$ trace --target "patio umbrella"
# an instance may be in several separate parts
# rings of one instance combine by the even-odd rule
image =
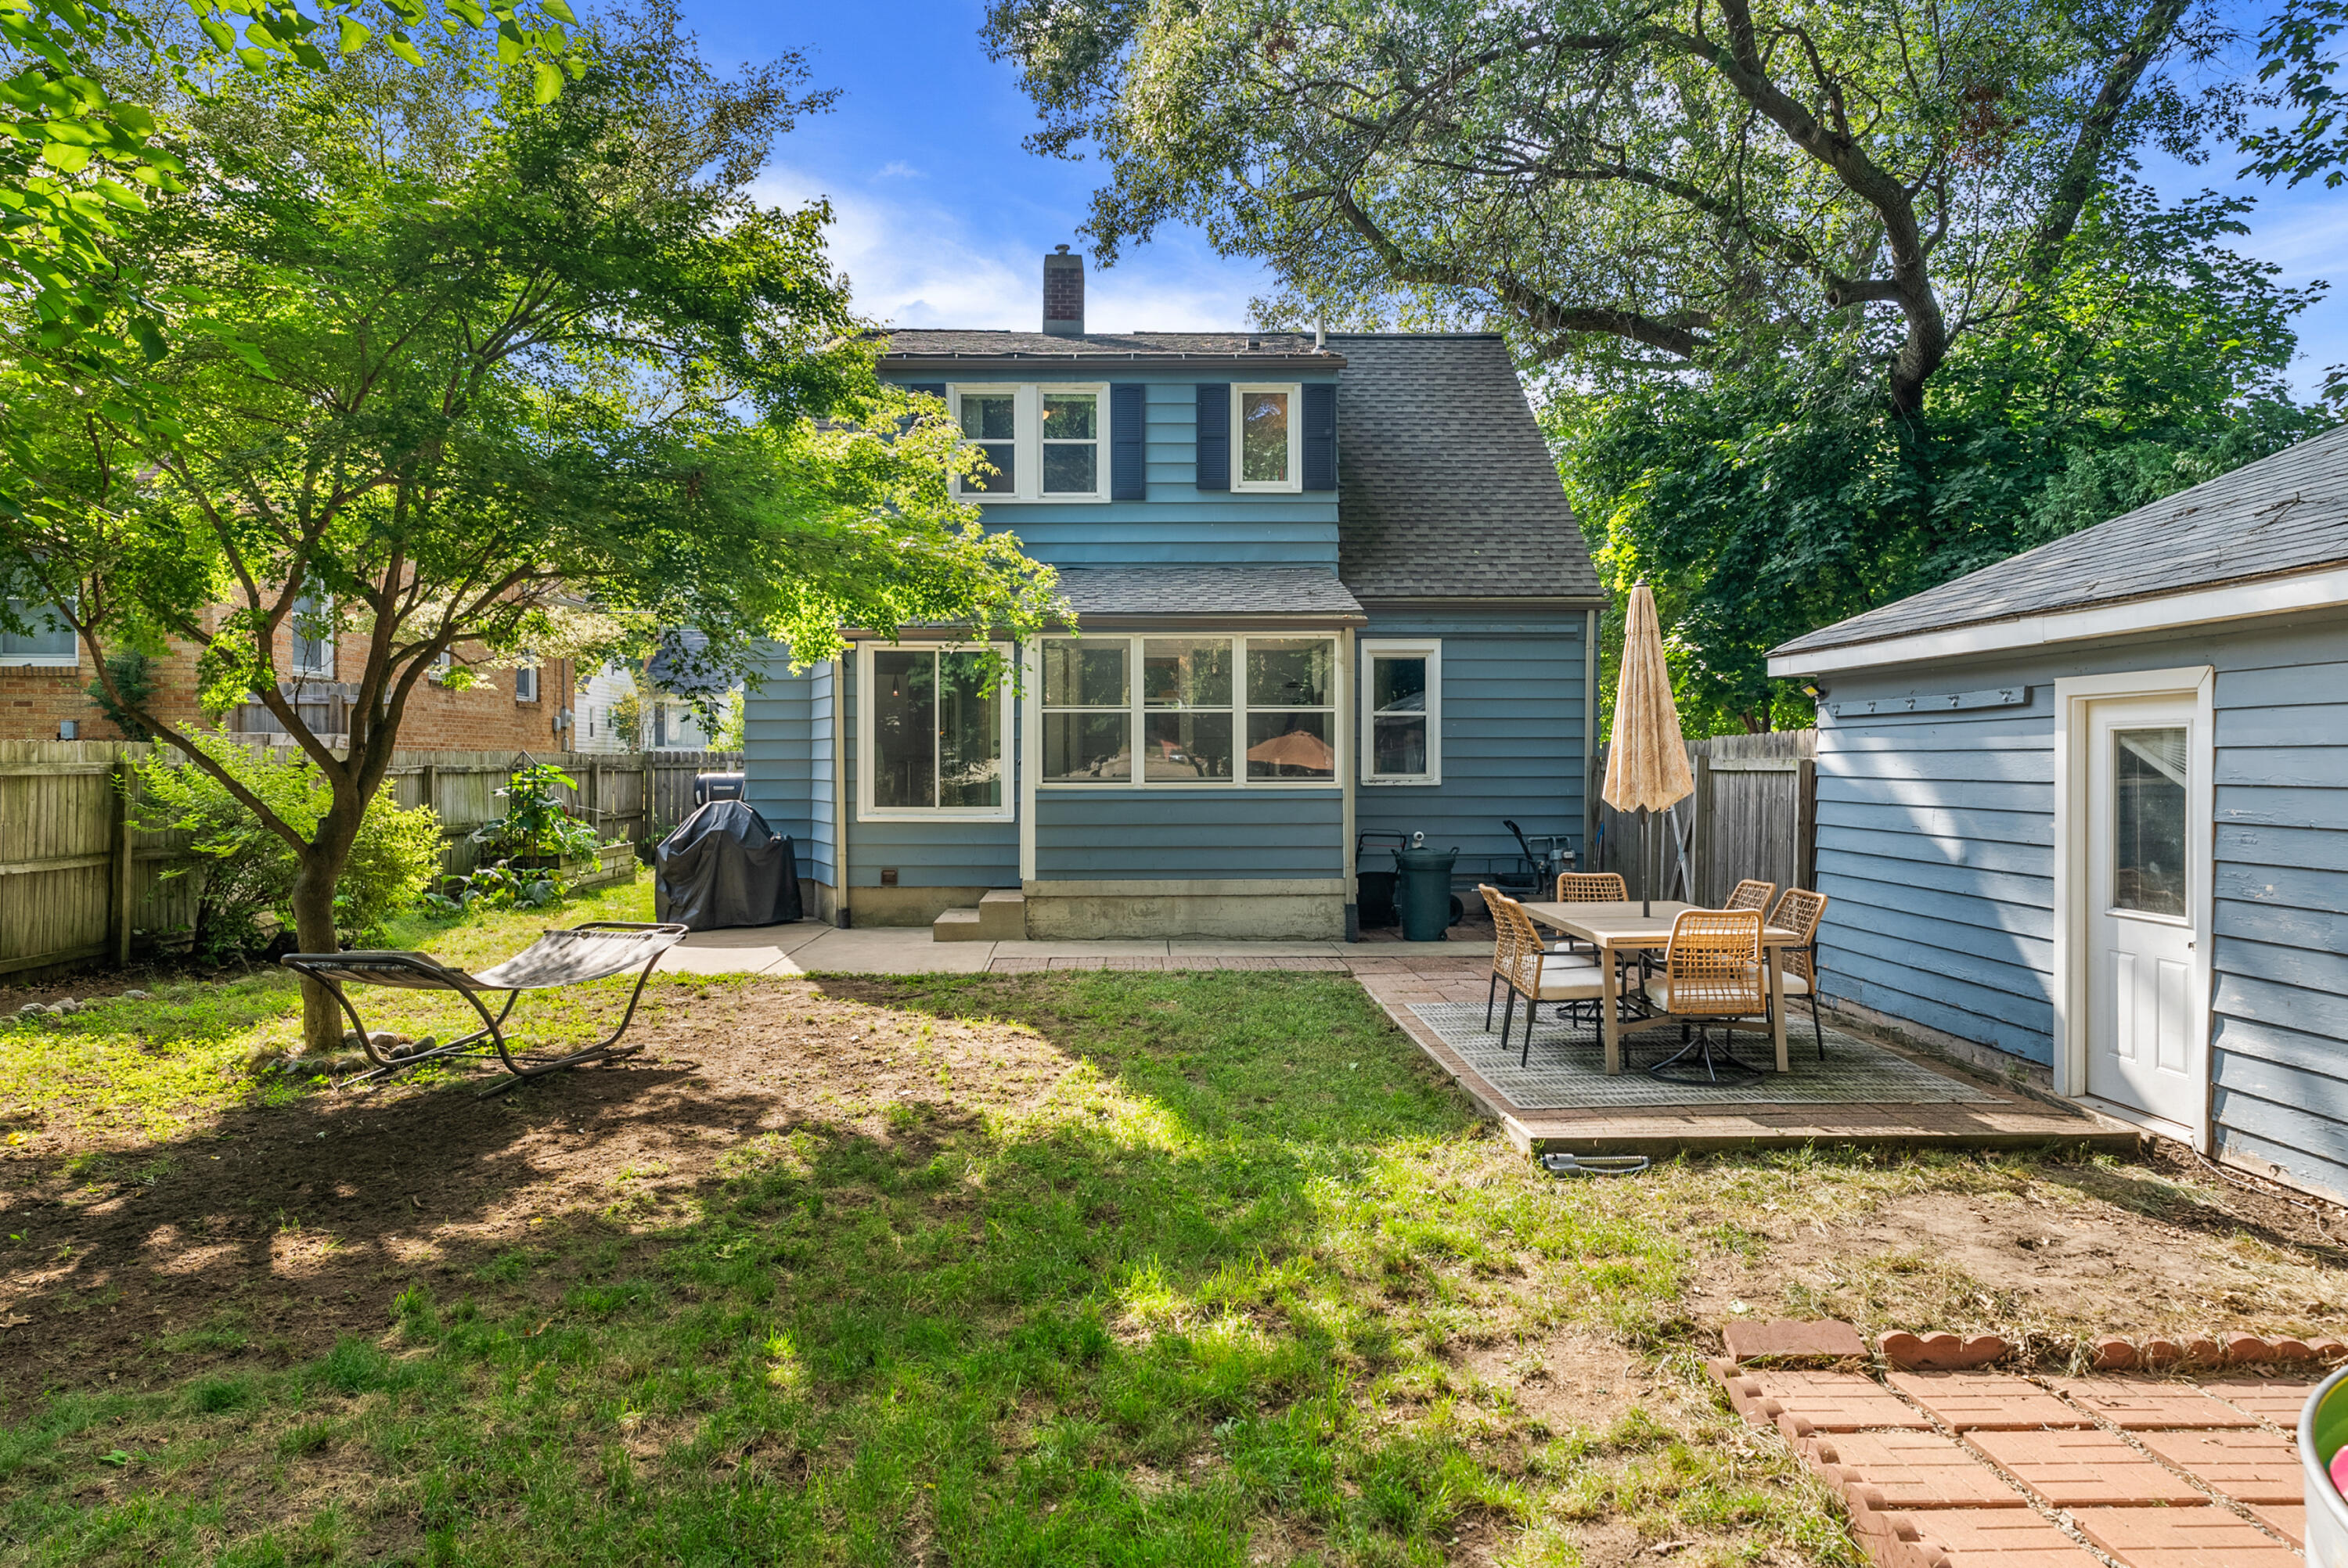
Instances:
[[[1610,752],[1601,794],[1605,802],[1619,810],[1640,812],[1642,858],[1640,878],[1643,914],[1652,915],[1650,823],[1649,813],[1667,809],[1693,794],[1694,786],[1675,707],[1653,593],[1642,580],[1630,593]]]
[[[1323,773],[1334,773],[1335,758],[1334,751],[1326,741],[1308,731],[1293,730],[1250,747],[1245,754],[1251,762]]]

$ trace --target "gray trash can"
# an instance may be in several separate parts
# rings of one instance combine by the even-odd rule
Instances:
[[[1404,938],[1412,941],[1441,941],[1452,921],[1451,874],[1459,852],[1456,846],[1450,849],[1406,848],[1395,852],[1401,919]]]
[[[2333,1456],[2348,1444],[2348,1368],[2331,1374],[2312,1394],[2302,1411],[2297,1440],[2302,1462],[2307,1557],[2312,1568],[2348,1568],[2348,1503],[2333,1483],[2328,1470]]]

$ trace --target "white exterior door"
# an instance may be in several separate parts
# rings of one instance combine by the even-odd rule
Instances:
[[[2183,695],[2093,702],[2086,713],[2085,932],[2088,1026],[2086,1086],[2089,1095],[2178,1130],[2199,1125],[2207,1096],[2202,999],[2195,995],[2194,908],[2209,867],[2195,864],[2191,804],[2207,786],[2189,773],[2201,750],[2195,700]]]

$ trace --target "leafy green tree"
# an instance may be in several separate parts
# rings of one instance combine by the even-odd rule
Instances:
[[[204,704],[263,703],[327,783],[332,802],[313,825],[284,817],[148,704],[115,700],[249,807],[301,860],[289,903],[305,948],[332,946],[334,885],[390,764],[409,702],[427,679],[462,687],[533,656],[642,660],[657,629],[689,624],[707,633],[705,665],[745,676],[768,637],[813,660],[837,650],[843,623],[887,630],[916,618],[1025,635],[1054,608],[1052,579],[950,495],[949,472],[970,464],[936,401],[886,392],[822,246],[823,206],[786,212],[758,206],[747,190],[775,138],[811,106],[796,57],[726,80],[709,74],[667,9],[653,8],[582,32],[576,80],[544,105],[532,70],[460,39],[417,44],[422,69],[374,42],[326,72],[232,83],[214,99],[189,104],[188,189],[125,222],[120,244],[147,272],[192,302],[158,374],[176,412],[173,430],[82,397],[38,371],[0,370],[0,393],[30,435],[28,503],[0,521],[0,594],[58,605],[103,672],[115,646],[195,645]],[[281,683],[288,633],[348,640],[337,672],[348,696],[347,749],[329,750]],[[306,1028],[320,1045],[337,1030],[329,998],[312,991]],[[36,321],[18,317],[8,351],[26,358],[45,352]]]
[[[2025,0],[1991,5],[1891,0],[1828,7],[1795,0],[1572,0],[1499,7],[1456,0],[993,0],[986,36],[994,52],[1017,61],[1045,123],[1035,145],[1063,153],[1096,146],[1108,166],[1088,227],[1104,256],[1175,220],[1200,223],[1220,248],[1267,257],[1284,288],[1271,314],[1504,322],[1529,360],[1581,369],[1715,367],[1824,333],[1856,339],[1851,363],[1876,365],[1893,409],[1912,414],[1959,339],[2010,313],[2019,292],[2053,275],[2087,203],[2116,163],[2150,135],[2188,158],[2210,116],[2230,125],[2235,96],[2186,96],[2166,69],[2227,36],[2206,0]]]
[[[2281,106],[2298,114],[2296,121],[2269,128],[2243,138],[2242,147],[2254,159],[2244,171],[2269,180],[2283,178],[2291,187],[2321,173],[2328,190],[2348,182],[2348,102],[2333,80],[2341,67],[2342,36],[2348,31],[2348,0],[2287,0],[2260,34],[2260,80],[2271,84],[2281,77]]]

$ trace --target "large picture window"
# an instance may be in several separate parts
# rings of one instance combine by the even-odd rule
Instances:
[[[1364,641],[1363,726],[1365,739],[1363,783],[1369,784],[1430,784],[1441,783],[1440,645],[1437,641]]]
[[[1037,783],[1053,786],[1328,784],[1337,780],[1336,641],[1318,636],[1178,636],[1047,639],[1041,649],[1042,768]]]
[[[964,439],[981,448],[994,472],[959,480],[960,493],[981,501],[1093,501],[1106,499],[1102,432],[1106,420],[1107,387],[1100,384],[976,384],[949,387],[949,398]]]
[[[6,604],[13,616],[29,629],[23,633],[0,629],[0,664],[73,666],[78,662],[78,644],[76,634],[54,605],[38,601],[11,599]]]
[[[1011,815],[1006,693],[1001,685],[988,689],[994,664],[983,651],[939,647],[866,647],[862,651],[860,699],[864,816],[1002,818]]]

